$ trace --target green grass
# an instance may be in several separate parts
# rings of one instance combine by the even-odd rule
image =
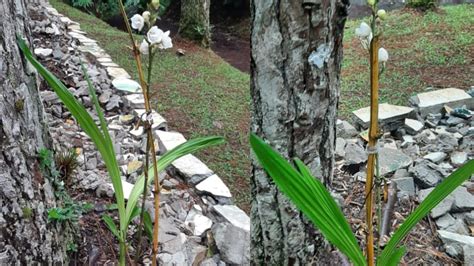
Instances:
[[[388,50],[390,58],[385,72],[382,76],[380,82],[380,101],[394,104],[407,105],[409,97],[431,86],[439,88],[448,87],[468,88],[474,84],[474,74],[472,76],[474,47],[474,5],[465,4],[441,7],[439,11],[422,13],[406,10],[393,11],[388,13],[388,19],[383,22],[384,31],[381,45]],[[366,51],[362,49],[358,40],[354,35],[354,31],[361,21],[369,22],[367,17],[363,19],[349,20],[346,25],[344,40],[344,58],[342,70],[342,82],[339,115],[344,118],[349,119],[352,111],[369,105],[369,88],[368,55]]]
[[[249,212],[250,196],[249,180],[250,170],[248,135],[250,112],[249,75],[241,72],[228,64],[212,52],[195,46],[189,43],[174,41],[175,48],[157,55],[153,67],[151,87],[153,107],[166,118],[172,130],[182,132],[188,139],[199,136],[214,135],[220,135],[226,137],[227,143],[218,147],[196,154],[201,159],[224,180],[231,190],[238,205],[245,210]],[[85,31],[90,38],[97,40],[100,46],[112,57],[113,61],[125,69],[134,79],[138,81],[136,67],[129,46],[128,34],[112,27],[95,17],[84,13],[65,4],[59,0],[49,0],[58,11],[81,24],[81,30]],[[185,56],[179,57],[174,52],[176,48],[182,48],[188,51]]]

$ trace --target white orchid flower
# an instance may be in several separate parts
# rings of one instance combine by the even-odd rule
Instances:
[[[149,45],[147,41],[145,40],[144,39],[140,45],[139,49],[141,54],[146,55],[150,54],[149,53]]]
[[[141,31],[144,26],[145,19],[140,15],[138,14],[134,14],[136,15],[132,16],[131,21],[132,22],[131,27],[136,30]]]
[[[143,16],[145,22],[148,23],[150,22],[150,18],[151,14],[149,11],[144,11],[142,15],[142,18]]]
[[[355,33],[359,38],[366,38],[372,34],[371,29],[369,25],[367,23],[363,22],[362,22],[359,27],[360,28],[356,28]]]
[[[167,31],[163,34],[162,39],[162,40],[160,44],[158,44],[158,48],[161,49],[168,49],[173,47],[172,40],[169,36],[170,32],[171,31]]]
[[[378,61],[384,63],[388,61],[389,57],[387,50],[382,47],[383,48],[379,48],[378,53]]]
[[[152,26],[154,27],[151,27],[147,34],[147,38],[150,44],[157,44],[161,42],[164,34],[164,32],[156,26]]]

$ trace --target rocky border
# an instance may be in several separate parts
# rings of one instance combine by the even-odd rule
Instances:
[[[173,176],[178,176],[184,180],[192,194],[200,195],[200,200],[193,201],[192,208],[183,207],[184,211],[180,213],[179,206],[184,206],[184,202],[172,202],[170,206],[165,204],[163,213],[173,213],[182,223],[186,228],[178,230],[163,220],[159,227],[171,228],[170,233],[163,236],[160,232],[161,252],[159,256],[160,262],[165,265],[180,264],[219,265],[223,263],[243,265],[249,264],[250,240],[250,219],[246,213],[233,204],[232,196],[229,189],[220,178],[200,160],[192,155],[187,155],[173,162],[168,172]],[[76,49],[83,54],[87,54],[99,67],[104,69],[111,79],[130,78],[128,73],[113,62],[112,58],[92,39],[85,36],[78,23],[61,14],[48,3],[43,3],[48,15],[58,18],[63,25],[56,25],[52,23],[48,26],[38,30],[53,35],[61,36],[60,28],[65,27],[70,37],[79,44]],[[122,134],[126,125],[136,116],[140,116],[144,111],[144,100],[141,93],[119,92],[111,94],[104,89],[98,99],[105,107],[106,111],[121,109],[120,113],[129,113],[124,115],[107,115],[106,119],[109,123],[109,130]],[[168,131],[167,122],[160,114],[153,110],[153,127],[157,145],[161,154],[186,141],[185,137],[181,133]],[[107,184],[101,183],[97,180],[106,180],[103,176],[99,177],[96,168],[102,164],[95,154],[92,158],[85,156],[82,163],[90,177],[80,181],[84,188],[96,189],[97,196],[106,195],[113,196],[112,186],[107,178]],[[119,162],[130,162],[121,165],[122,174],[129,177],[122,181],[125,196],[128,197],[141,165],[139,160],[123,158]],[[206,258],[207,249],[203,249],[202,245],[188,245],[187,238],[202,238],[205,234],[208,242],[214,241],[218,251],[218,257]],[[166,179],[160,175],[165,190],[162,201],[174,197],[172,189],[180,182],[175,179]],[[53,49],[47,48],[35,48],[35,55],[44,58],[48,57],[61,58],[61,54],[55,55]],[[129,130],[127,138],[121,137],[122,140],[132,139],[136,142],[141,140],[144,132],[143,128]],[[42,91],[41,96],[46,103],[58,104],[58,100],[51,91]],[[86,91],[81,87],[76,90],[70,89],[85,104],[90,102]],[[84,134],[79,131],[69,130],[68,138],[84,139]],[[52,108],[52,115],[64,118],[67,113],[57,108]],[[140,158],[138,154],[134,156],[133,151],[122,157]],[[190,198],[188,193],[181,194],[182,198]],[[191,237],[187,237],[183,232],[190,233]],[[125,147],[127,142],[118,144]],[[99,73],[102,69],[94,70]],[[82,84],[78,80],[75,84]],[[148,205],[149,211],[153,207]],[[94,175],[90,172],[95,169]],[[74,130],[78,126],[73,125]],[[122,147],[116,147],[120,151]],[[211,238],[208,232],[212,232]]]

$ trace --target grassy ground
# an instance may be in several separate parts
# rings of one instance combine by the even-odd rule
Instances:
[[[188,139],[193,137],[211,135],[218,135],[225,136],[227,143],[219,147],[208,150],[197,155],[228,184],[239,206],[245,210],[249,211],[250,195],[249,182],[250,166],[248,158],[249,148],[247,142],[249,123],[250,96],[249,89],[249,75],[241,72],[229,65],[211,51],[205,50],[180,40],[174,40],[174,48],[157,56],[153,66],[152,83],[153,95],[152,99],[154,107],[167,119],[171,128],[183,133]],[[81,12],[63,3],[59,0],[50,0],[50,2],[59,12],[80,23],[83,31],[87,32],[88,36],[98,41],[99,45],[108,52],[116,63],[125,69],[137,80],[137,74],[135,66],[130,50],[125,47],[129,45],[128,34],[114,28],[94,17]],[[181,48],[187,51],[185,56],[179,58],[175,53],[176,48]]]
[[[382,45],[388,50],[390,57],[385,73],[381,77],[380,92],[381,102],[388,102],[394,104],[406,105],[410,96],[429,87],[435,87],[439,88],[448,87],[468,88],[474,85],[474,5],[466,5],[446,6],[435,12],[420,13],[410,10],[402,10],[390,12],[388,18],[384,23],[384,33]],[[342,71],[342,88],[339,115],[345,118],[349,118],[352,111],[369,105],[368,62],[368,53],[361,48],[358,38],[354,36],[354,31],[362,20],[350,20],[346,25],[344,40],[344,59]],[[368,18],[363,20],[368,22]]]

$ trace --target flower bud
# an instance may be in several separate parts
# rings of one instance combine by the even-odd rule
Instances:
[[[143,16],[145,22],[148,23],[150,22],[150,15],[151,15],[149,11],[144,11],[142,15],[142,18]]]
[[[379,47],[378,54],[378,61],[384,63],[388,61],[389,57],[387,50],[382,47],[380,49]]]
[[[377,11],[377,15],[381,20],[385,20],[387,18],[387,14],[385,10],[383,9],[381,9]]]
[[[368,5],[373,6],[375,5],[375,0],[367,0]]]
[[[158,0],[152,0],[151,3],[152,7],[156,10],[158,10],[160,6],[160,1]]]

